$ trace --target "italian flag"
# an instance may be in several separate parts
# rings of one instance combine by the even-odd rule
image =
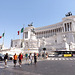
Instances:
[[[2,37],[4,37],[5,33],[4,34],[3,32]]]
[[[24,27],[21,29],[21,33],[23,33]]]
[[[19,32],[18,30],[18,35],[20,35],[20,33],[23,33],[24,28],[22,28]]]
[[[3,36],[4,38],[5,33],[3,33],[1,37],[0,35],[0,40]]]
[[[20,31],[18,31],[18,36],[20,33]]]

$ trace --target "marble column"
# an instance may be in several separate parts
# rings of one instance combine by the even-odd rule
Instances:
[[[72,31],[72,23],[70,21],[70,31]]]
[[[69,24],[69,32],[70,30],[70,22]]]
[[[65,23],[64,25],[64,33],[65,31]]]

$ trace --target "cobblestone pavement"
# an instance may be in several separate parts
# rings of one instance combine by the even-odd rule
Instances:
[[[64,61],[63,58],[59,58],[55,57],[57,58],[51,57],[47,59],[45,59],[39,60],[35,66],[33,62],[32,66],[31,63],[29,66],[28,63],[29,62],[23,61],[22,66],[20,69],[18,62],[16,67],[13,67],[13,62],[9,61],[11,62],[8,62],[8,68],[4,68],[4,63],[2,62],[0,62],[0,75],[74,75],[75,73],[75,58],[64,58]]]

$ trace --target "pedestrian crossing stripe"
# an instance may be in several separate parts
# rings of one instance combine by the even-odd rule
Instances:
[[[61,58],[58,59],[61,60]]]
[[[47,60],[75,60],[75,58],[47,58]]]
[[[54,58],[51,59],[54,60]]]
[[[57,58],[54,60],[59,60]]]
[[[65,58],[62,59],[65,60]]]
[[[72,60],[72,58],[69,59]]]
[[[69,60],[67,57],[66,60]]]
[[[74,59],[75,61],[75,58],[73,58]]]

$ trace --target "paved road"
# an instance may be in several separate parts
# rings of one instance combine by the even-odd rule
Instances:
[[[62,58],[58,59],[60,58],[56,58],[52,57],[54,58],[48,58],[47,60],[43,60],[38,62],[37,65],[31,64],[33,65],[28,65],[27,63],[23,63],[26,61],[23,62],[21,69],[17,64],[17,66],[15,69],[13,66],[13,61],[12,63],[10,62],[8,63],[9,67],[5,69],[4,68],[0,68],[0,72],[1,74],[0,75],[74,75],[75,73],[75,58],[64,58],[66,60],[62,60],[64,59]],[[5,64],[1,63],[0,62],[0,66],[3,66]]]

